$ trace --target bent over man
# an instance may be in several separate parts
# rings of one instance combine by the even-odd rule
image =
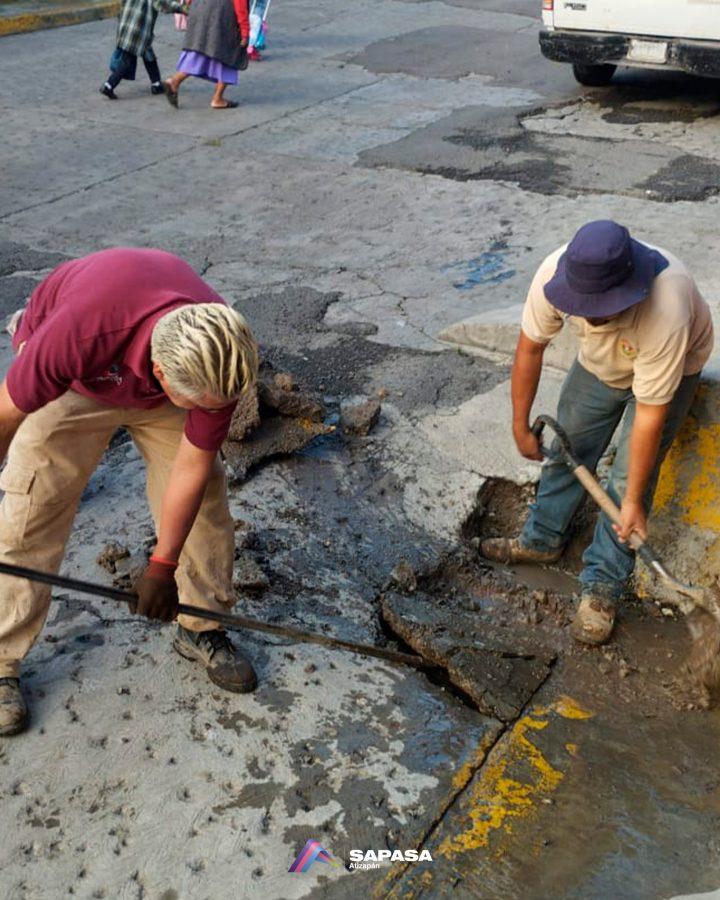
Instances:
[[[624,415],[615,457],[606,488],[622,511],[622,526],[615,528],[604,514],[599,515],[592,542],[583,557],[581,602],[572,625],[573,636],[583,642],[597,644],[609,639],[614,625],[616,601],[624,594],[636,560],[626,541],[633,531],[646,538],[646,523],[663,458],[690,407],[702,368],[714,347],[711,314],[687,268],[670,253],[632,239],[627,229],[611,221],[596,221],[582,227],[567,247],[560,248],[542,263],[532,283],[524,309],[512,374],[513,435],[520,453],[527,458],[541,460],[540,445],[530,429],[530,414],[540,377],[545,347],[566,323],[578,337],[580,349],[562,387],[557,416],[579,458],[593,472]],[[561,557],[573,516],[583,497],[583,489],[563,461],[549,461],[542,469],[536,500],[519,539],[492,538],[482,543],[482,554],[493,561],[550,563]]]
[[[12,342],[17,354],[0,389],[0,459],[9,458],[0,478],[0,561],[56,573],[59,568],[81,493],[117,428],[125,427],[143,456],[147,471],[147,493],[158,537],[150,562],[136,584],[138,614],[166,621],[175,618],[179,600],[211,610],[228,611],[233,604],[234,529],[228,507],[226,482],[218,451],[227,434],[236,401],[257,379],[258,348],[245,321],[181,259],[160,250],[110,249],[61,265],[38,286],[23,313]],[[50,603],[50,587],[0,576],[0,735],[19,733],[27,722],[27,709],[20,690],[20,665],[42,629]],[[205,666],[212,682],[235,693],[253,690],[257,682],[253,667],[212,622],[180,616],[173,644],[178,653]]]

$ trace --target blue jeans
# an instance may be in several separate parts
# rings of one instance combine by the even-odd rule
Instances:
[[[605,489],[619,506],[627,484],[629,443],[635,411],[635,399],[630,389],[617,389],[609,387],[581,366],[576,359],[568,373],[561,390],[557,418],[567,433],[576,454],[593,473],[622,418],[623,419],[616,456]],[[522,545],[540,551],[555,550],[565,545],[572,518],[583,498],[584,489],[564,462],[549,460],[543,467],[536,498],[520,538]],[[635,565],[635,552],[619,542],[607,516],[600,512],[592,542],[583,555],[584,566],[580,579],[584,593],[594,593],[615,601],[622,596]],[[678,430],[690,408],[701,375],[684,376],[670,404],[657,459],[644,496],[645,510],[650,511],[661,464]],[[555,441],[551,449],[558,454],[559,447]]]

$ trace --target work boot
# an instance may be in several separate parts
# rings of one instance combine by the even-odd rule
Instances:
[[[608,641],[613,631],[616,611],[615,604],[611,600],[590,594],[584,594],[571,625],[571,634],[579,642],[594,645],[602,644]]]
[[[219,629],[197,632],[178,626],[173,643],[174,649],[184,658],[197,661],[203,664],[211,681],[225,690],[237,693],[253,692],[257,684],[256,674],[250,661],[238,650],[233,645],[225,632]]]
[[[490,538],[482,541],[480,548],[481,555],[489,560],[504,563],[516,563],[523,562],[543,564],[556,562],[562,554],[563,548],[550,551],[538,551],[523,546],[517,538]]]
[[[20,689],[19,679],[12,677],[2,677],[0,681],[0,736],[8,736],[16,734],[24,730],[28,720],[28,709]]]

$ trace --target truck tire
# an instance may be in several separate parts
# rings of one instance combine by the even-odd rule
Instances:
[[[586,86],[597,87],[607,86],[610,82],[615,72],[617,67],[611,64],[594,64],[596,65],[575,63],[573,66],[573,72],[576,79],[579,83]]]

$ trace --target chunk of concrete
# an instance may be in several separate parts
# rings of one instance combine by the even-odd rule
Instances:
[[[305,447],[318,436],[333,433],[333,427],[304,418],[292,418],[285,416],[273,416],[261,422],[260,426],[244,441],[227,440],[223,445],[223,455],[231,471],[233,483],[245,480],[249,471],[267,459],[279,456],[289,455]]]
[[[340,422],[344,430],[365,437],[378,422],[381,410],[381,403],[376,399],[372,398],[364,402],[342,407]]]
[[[249,471],[267,459],[290,454],[305,447],[318,436],[331,433],[335,428],[323,424],[324,408],[315,398],[298,388],[292,374],[275,372],[270,363],[262,362],[257,387],[242,397],[234,414],[227,439],[222,448],[224,457],[235,483],[245,480]]]
[[[452,598],[441,601],[420,592],[410,597],[389,591],[382,598],[382,617],[391,630],[423,657],[446,669],[450,681],[469,697],[480,711],[507,722],[517,718],[526,704],[550,673],[555,653],[527,636],[512,636],[505,632],[490,632],[486,625],[481,628],[476,618],[463,611]]]
[[[286,386],[288,382],[281,378],[278,385],[277,375],[272,378],[261,378],[258,383],[258,395],[261,406],[261,414],[263,405],[269,410],[288,417],[304,418],[314,422],[320,422],[323,417],[323,406],[306,393]]]

